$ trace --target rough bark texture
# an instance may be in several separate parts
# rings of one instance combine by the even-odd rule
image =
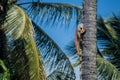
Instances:
[[[83,23],[85,27],[86,31],[87,30],[83,38],[85,45],[83,47],[82,64],[81,62],[82,66],[81,69],[82,73],[81,74],[82,80],[97,80],[96,64],[96,55],[97,51],[96,44],[96,6],[97,0],[83,0]]]

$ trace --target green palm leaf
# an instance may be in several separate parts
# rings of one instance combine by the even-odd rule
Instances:
[[[76,23],[80,21],[81,17],[82,11],[81,7],[76,6],[67,4],[53,3],[44,3],[36,2],[32,2],[30,3],[29,1],[28,6],[23,6],[33,21],[40,25],[46,24],[47,27],[53,26],[57,24],[58,25],[64,26],[68,26],[69,28],[69,24],[73,23],[74,22],[76,26]],[[28,4],[27,3],[27,1],[26,4],[24,3],[20,5]]]
[[[36,43],[38,47],[41,52],[43,59],[44,62],[46,66],[46,71],[50,72],[47,74],[52,74],[53,71],[59,70],[62,74],[61,77],[62,75],[67,76],[67,80],[70,78],[72,79],[70,80],[74,80],[75,78],[75,76],[73,68],[68,58],[65,54],[59,47],[46,33],[37,25],[33,22],[34,27],[36,35],[35,36]],[[64,75],[65,74],[67,75]]]
[[[107,58],[113,65],[114,63],[114,67],[115,65],[117,69],[120,70],[120,64],[119,66],[120,57],[119,59],[120,53],[119,54],[120,50],[120,48],[119,50],[120,44],[119,46],[120,40],[119,30],[120,22],[120,18],[119,17],[114,15],[114,16],[109,18],[109,19],[106,20],[106,22],[101,18],[99,19],[97,23],[98,23],[98,43],[103,45],[101,45],[102,47],[105,46],[104,48],[105,48],[102,52],[103,55],[109,57]],[[103,41],[100,41],[101,40]]]
[[[10,75],[9,71],[2,60],[0,60],[0,80],[10,80]]]
[[[45,75],[44,69],[43,66],[42,61],[43,60],[39,59],[39,53],[37,49],[36,45],[34,41],[34,38],[33,33],[34,33],[32,24],[29,18],[28,17],[20,7],[16,6],[11,6],[9,10],[8,9],[7,13],[4,23],[3,21],[2,29],[5,30],[5,31],[7,38],[8,51],[6,55],[6,63],[8,68],[9,68],[11,75],[11,79],[16,80],[16,79],[23,80],[46,80]]]
[[[103,47],[104,45],[104,48],[109,48],[110,45],[108,44],[115,44],[119,41],[118,34],[117,36],[115,29],[110,25],[111,24],[107,22],[107,19],[106,22],[104,21],[102,17],[100,17],[97,22],[97,26],[98,30],[97,36],[99,44],[103,44],[101,46]]]
[[[120,36],[120,27],[119,29],[120,25],[120,16],[116,16],[114,13],[113,16],[109,18],[107,22],[110,24],[111,24],[111,25],[115,30],[116,31],[118,36]]]
[[[101,80],[119,80],[120,78],[120,73],[116,68],[116,67],[106,60],[102,58],[98,57],[97,60],[97,65],[98,75],[98,79]]]
[[[16,0],[8,0],[7,4],[8,2],[8,4],[12,4],[18,1]]]

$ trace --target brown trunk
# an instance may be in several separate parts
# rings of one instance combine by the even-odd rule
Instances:
[[[84,42],[83,50],[82,61],[81,66],[82,64],[81,68],[82,76],[81,75],[82,79],[83,80],[97,80],[96,64],[96,55],[97,51],[96,42],[96,4],[97,0],[83,0],[83,23],[85,27],[86,31],[87,30],[83,38]]]

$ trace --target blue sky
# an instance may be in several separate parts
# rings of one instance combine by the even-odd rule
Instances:
[[[54,38],[53,39],[60,47],[61,48],[64,50],[66,45],[70,43],[69,42],[73,39],[74,39],[74,33],[75,29],[71,28],[70,27],[69,31],[65,32],[65,28],[54,28],[56,29],[50,28],[44,28],[44,29],[50,36],[50,37]],[[108,18],[114,11],[115,14],[119,14],[120,12],[120,0],[98,0],[97,7],[97,15],[99,16],[103,16],[101,17]],[[82,5],[82,1],[80,0],[43,0],[41,1],[47,2],[51,2],[66,3],[75,5],[80,6]],[[79,74],[78,72],[77,79],[75,80],[79,80]],[[77,73],[79,68],[76,68],[75,72],[76,71],[77,71]]]
[[[100,15],[104,17],[109,17],[113,12],[117,14],[120,13],[120,0],[98,0],[98,9],[97,7],[98,11],[98,13],[97,11],[98,15]]]

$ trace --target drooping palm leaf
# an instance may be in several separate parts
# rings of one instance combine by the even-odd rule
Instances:
[[[47,70],[48,74],[52,74],[53,71],[59,70],[62,74],[61,76],[64,76],[68,78],[65,80],[69,80],[70,77],[72,79],[70,80],[74,80],[75,78],[74,70],[73,69],[71,64],[69,60],[65,54],[59,47],[46,33],[37,25],[33,22],[36,35],[35,36],[36,43],[38,47],[42,54],[43,60],[46,66],[46,72]],[[65,74],[67,75],[64,75]]]
[[[106,44],[110,43],[111,39],[110,41],[111,37],[108,33],[109,33],[107,29],[103,18],[101,16],[97,21],[97,30],[98,32],[97,33],[98,45],[102,46],[102,48],[107,48],[105,47],[109,45]]]
[[[114,28],[113,29],[112,25],[109,25],[111,24],[107,22],[107,19],[106,22],[104,21],[102,17],[100,17],[97,22],[98,33],[97,34],[98,42],[100,42],[100,44],[104,44],[101,46],[109,47],[108,43],[109,44],[112,44],[110,43],[115,44],[116,44],[117,41],[119,41],[119,39]]]
[[[5,59],[8,68],[9,68],[11,76],[11,79],[16,80],[16,79],[23,80],[46,80],[45,75],[44,69],[43,66],[42,61],[43,60],[39,59],[39,53],[37,49],[36,45],[34,41],[34,38],[33,33],[34,33],[32,24],[29,18],[28,17],[20,7],[14,5],[12,6],[11,6],[7,12],[7,14],[5,20],[2,25],[2,29],[6,31],[5,32],[7,37],[7,45],[8,51],[6,55],[7,55]]]
[[[108,19],[107,22],[107,23],[111,24],[111,25],[115,30],[116,31],[118,36],[120,36],[120,16],[118,14],[118,16],[114,14],[113,15],[113,16]]]
[[[116,67],[106,60],[100,57],[98,57],[97,60],[97,65],[98,75],[98,79],[101,80],[119,80],[120,78],[120,73],[116,68]]]
[[[74,22],[76,24],[81,18],[81,14],[82,10],[81,7],[76,6],[67,4],[53,3],[47,3],[33,2],[29,3],[31,2],[29,2],[27,6],[23,6],[33,21],[34,21],[40,25],[43,25],[44,24],[48,27],[53,26],[57,24],[57,25],[61,25],[60,27],[64,26],[68,26],[69,27],[68,25]]]
[[[98,20],[98,24],[99,22],[98,27],[99,29],[98,30],[99,34],[98,32],[98,42],[101,43],[100,40],[101,38],[104,42],[105,39],[106,43],[105,41],[103,45],[102,43],[103,46],[102,47],[107,45],[107,49],[106,47],[103,48],[105,48],[102,52],[103,55],[109,57],[107,58],[111,63],[112,61],[112,65],[113,63],[119,71],[120,69],[120,64],[119,66],[120,61],[119,63],[120,59],[119,57],[120,55],[120,48],[119,50],[120,46],[119,42],[120,44],[120,39],[119,30],[120,22],[118,21],[120,21],[119,17],[118,17],[114,15],[114,16],[106,20],[106,22],[104,22],[104,21],[101,17],[101,20]]]

